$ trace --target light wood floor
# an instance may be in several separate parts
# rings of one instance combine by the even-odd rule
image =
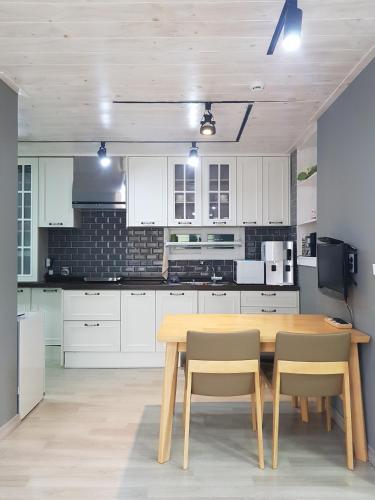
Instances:
[[[163,466],[156,462],[162,370],[64,370],[58,367],[56,357],[49,362],[47,373],[47,394],[45,399],[8,438],[0,442],[0,499],[104,499],[194,499],[321,500],[337,498],[344,500],[365,500],[374,498],[375,484],[375,469],[365,464],[356,464],[356,470],[352,473],[345,468],[344,436],[336,426],[330,435],[325,432],[323,417],[314,413],[309,424],[302,424],[295,412],[291,411],[289,402],[284,402],[280,433],[279,469],[273,472],[270,467],[271,408],[268,403],[264,427],[266,468],[263,472],[257,468],[256,437],[250,430],[248,404],[243,398],[226,402],[211,402],[201,399],[192,406],[192,416],[189,470],[182,471],[181,389],[178,393],[171,461]]]

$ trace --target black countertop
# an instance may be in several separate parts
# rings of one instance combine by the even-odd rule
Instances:
[[[68,280],[45,282],[46,281],[31,282],[18,282],[18,288],[59,288],[67,290],[107,290],[196,290],[205,291],[203,290],[242,291],[299,291],[298,285],[286,285],[278,286],[258,284],[247,284],[241,285],[231,282],[216,285],[211,283],[200,284],[186,283],[182,282],[177,284],[165,283],[158,279],[127,280],[118,282],[86,282],[82,280],[75,280],[71,278]]]

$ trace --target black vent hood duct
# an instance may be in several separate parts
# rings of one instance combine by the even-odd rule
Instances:
[[[74,172],[72,202],[73,208],[86,209],[100,209],[104,210],[108,209],[124,210],[126,206],[125,169],[122,157],[111,157],[111,165],[107,167],[102,167],[99,162],[97,156],[90,157],[74,157]]]

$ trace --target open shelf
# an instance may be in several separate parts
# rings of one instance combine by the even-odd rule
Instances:
[[[317,257],[310,257],[302,256],[298,256],[297,259],[297,265],[301,266],[310,267],[317,267]]]
[[[242,242],[240,241],[224,241],[210,242],[204,241],[206,242],[166,242],[165,245],[167,247],[181,247],[185,248],[190,247],[225,247],[229,248],[237,246],[242,246]]]

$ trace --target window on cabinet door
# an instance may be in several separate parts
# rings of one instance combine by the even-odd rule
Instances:
[[[230,215],[230,169],[229,164],[222,163],[224,164],[209,164],[209,219],[213,220],[216,219],[229,219]]]
[[[17,243],[18,247],[17,252],[17,273],[21,276],[31,276],[31,272],[32,235],[32,168],[30,164],[26,164],[22,165],[18,165],[18,193],[17,222],[18,226],[17,231]]]
[[[175,220],[185,220],[195,219],[196,213],[195,199],[196,191],[195,168],[183,163],[179,163],[174,165],[174,204]]]

